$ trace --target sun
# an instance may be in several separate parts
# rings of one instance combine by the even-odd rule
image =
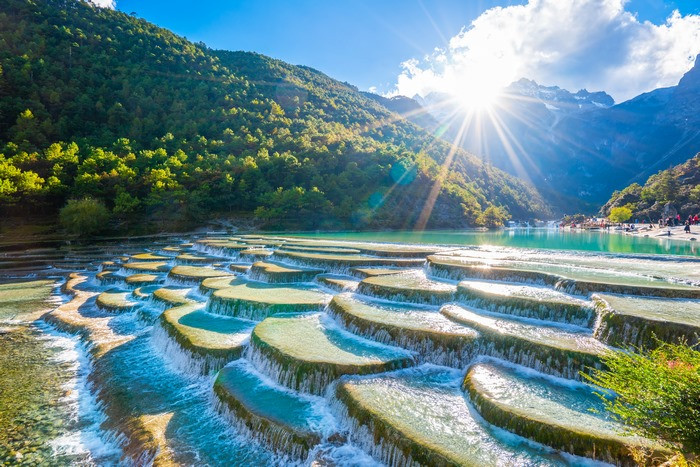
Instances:
[[[472,76],[462,81],[459,85],[454,87],[450,93],[455,101],[457,101],[461,107],[467,110],[489,110],[496,102],[502,91],[499,80],[495,79],[490,79],[482,74],[481,76]]]

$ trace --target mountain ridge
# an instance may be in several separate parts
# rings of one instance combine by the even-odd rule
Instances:
[[[417,100],[436,121],[426,128],[432,130],[446,125],[445,138],[453,141],[495,166],[532,182],[554,205],[563,210],[581,210],[592,213],[615,191],[633,182],[641,182],[654,173],[685,161],[700,149],[700,55],[693,66],[681,79],[678,85],[654,90],[617,104],[603,91],[590,93],[586,89],[572,93],[557,86],[542,86],[531,80],[523,78],[509,85],[488,112],[471,116],[468,109],[460,109],[458,104],[438,105],[439,113],[430,107],[450,97],[436,93]],[[477,122],[460,131],[463,121]]]

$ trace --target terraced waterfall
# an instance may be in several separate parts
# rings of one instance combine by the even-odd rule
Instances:
[[[264,235],[239,235],[179,239],[163,238],[94,247],[61,247],[0,254],[0,332],[13,338],[13,349],[38,361],[4,370],[25,377],[23,406],[0,405],[0,417],[15,430],[0,441],[0,461],[11,462],[161,463],[235,465],[287,464],[354,465],[546,465],[633,464],[628,446],[644,445],[661,450],[648,440],[622,435],[622,428],[606,414],[596,389],[582,382],[581,374],[601,365],[601,355],[616,347],[653,344],[653,338],[699,342],[700,328],[700,259],[549,251],[498,247],[465,247],[359,242]],[[65,348],[74,354],[74,363],[55,366]],[[20,393],[19,387],[4,387],[3,401]],[[43,413],[29,428],[18,420]],[[49,342],[29,339],[39,334],[55,339]],[[37,387],[48,378],[53,385]]]

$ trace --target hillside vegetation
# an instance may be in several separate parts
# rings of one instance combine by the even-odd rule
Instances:
[[[636,183],[630,185],[620,191],[614,192],[611,198],[601,209],[601,214],[607,216],[613,208],[625,206],[631,208],[633,220],[657,222],[660,217],[680,213],[684,221],[690,215],[700,214],[700,154],[698,154],[686,162],[651,176],[643,186]]]
[[[0,5],[0,209],[6,215],[52,215],[71,198],[93,197],[103,201],[118,220],[142,223],[143,219],[160,222],[191,224],[216,216],[256,215],[272,226],[309,228],[328,227],[458,227],[476,224],[482,213],[491,206],[504,207],[515,219],[549,216],[549,206],[532,186],[487,165],[460,149],[450,158],[450,146],[393,113],[354,88],[307,67],[295,66],[254,53],[215,51],[124,13],[94,7],[78,0],[4,0]],[[423,215],[425,200],[436,200],[430,217]],[[440,168],[447,159],[451,164],[449,172]]]

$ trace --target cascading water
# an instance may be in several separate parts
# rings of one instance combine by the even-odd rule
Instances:
[[[585,442],[557,444],[554,439],[569,426],[549,420],[547,410],[565,412],[567,396],[577,403],[577,413],[566,412],[571,420],[583,419],[590,400],[567,391],[581,386],[579,372],[597,364],[600,354],[611,349],[595,337],[617,346],[644,341],[644,328],[671,339],[697,327],[695,317],[683,311],[699,305],[690,297],[682,304],[669,298],[618,298],[609,291],[688,297],[700,291],[691,285],[695,277],[669,258],[660,263],[658,279],[644,274],[634,265],[626,274],[594,255],[558,254],[553,256],[512,249],[419,247],[242,236],[173,244],[110,246],[110,255],[85,264],[93,271],[69,277],[63,288],[68,295],[60,302],[46,302],[56,282],[38,283],[26,303],[17,300],[12,288],[0,282],[0,353],[23,356],[0,361],[34,388],[26,394],[12,386],[16,399],[37,397],[39,402],[14,409],[13,432],[0,439],[0,459],[11,462],[51,460],[90,463],[166,463],[228,465],[311,463],[346,465],[380,462],[392,465],[473,464],[566,465],[594,463],[561,451],[593,457]],[[546,410],[533,411],[534,422],[490,409],[517,388]],[[581,438],[607,435],[605,461],[625,463],[627,454],[606,432],[592,429]],[[274,254],[253,266],[236,264],[244,250],[248,258],[269,250]],[[660,323],[653,309],[661,300],[674,316]],[[500,380],[502,392],[486,393],[479,382]],[[43,418],[20,429],[16,417],[29,420],[39,412]],[[18,433],[30,439],[35,450],[23,449]],[[600,292],[592,307],[588,290]],[[17,310],[35,310],[19,320]],[[53,382],[39,388],[36,382],[48,378]]]

